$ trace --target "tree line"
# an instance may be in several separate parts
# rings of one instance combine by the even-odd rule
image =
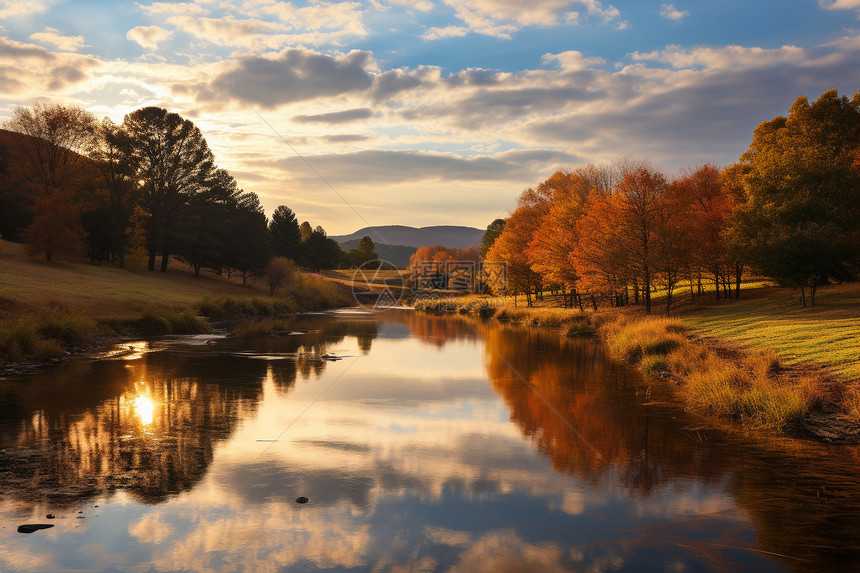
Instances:
[[[685,170],[672,179],[646,162],[623,161],[611,166],[591,166],[555,173],[536,187],[523,191],[515,211],[505,220],[496,220],[488,227],[480,250],[486,260],[507,263],[507,281],[495,285],[497,292],[526,295],[529,305],[547,286],[562,293],[565,306],[643,304],[650,314],[653,293],[659,289],[665,294],[667,313],[680,288],[688,289],[692,299],[710,289],[718,297],[739,296],[742,273],[747,268],[784,286],[798,288],[803,304],[814,303],[818,286],[856,279],[860,270],[860,92],[850,99],[831,89],[810,105],[806,97],[798,97],[787,114],[762,123],[755,129],[750,147],[734,165],[719,170],[713,163]]]
[[[192,122],[162,108],[146,107],[127,114],[119,126],[107,118],[98,121],[93,114],[75,106],[37,104],[31,108],[17,108],[0,139],[0,236],[25,242],[29,254],[51,261],[54,257],[86,254],[92,262],[111,262],[128,268],[166,271],[172,255],[190,264],[198,276],[203,268],[222,274],[239,273],[243,280],[263,272],[272,256],[284,256],[311,270],[353,265],[377,258],[371,239],[347,253],[318,226],[314,229],[307,221],[299,225],[291,209],[280,205],[269,222],[257,194],[240,189],[230,172],[219,167],[201,131]]]

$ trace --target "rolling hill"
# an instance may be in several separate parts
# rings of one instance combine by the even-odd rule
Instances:
[[[378,226],[366,227],[348,235],[338,236],[330,236],[344,247],[344,243],[354,240],[359,240],[364,236],[369,236],[375,244],[382,244],[396,246],[405,246],[417,248],[422,246],[439,244],[451,248],[466,248],[480,244],[484,231],[476,228],[461,226],[432,226],[419,228],[397,225],[390,225],[386,226]]]

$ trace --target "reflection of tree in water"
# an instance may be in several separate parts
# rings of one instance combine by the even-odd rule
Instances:
[[[639,374],[631,374],[604,360],[595,342],[578,339],[563,339],[559,345],[557,333],[476,325],[485,339],[485,364],[493,385],[509,405],[512,420],[558,470],[595,481],[610,471],[616,472],[633,496],[646,497],[666,484],[689,477],[711,483],[727,478],[730,493],[756,524],[758,549],[772,553],[782,566],[799,571],[856,570],[860,544],[860,446],[830,446],[792,439],[752,442],[745,439],[721,436],[702,443],[683,430],[683,413],[665,406],[640,404],[662,400],[656,384],[648,396],[637,385]],[[692,549],[703,554],[716,553],[706,538]],[[561,417],[538,396],[538,392],[557,410]],[[678,541],[689,545],[688,531]],[[564,423],[569,422],[581,438]]]
[[[473,323],[454,316],[444,315],[438,316],[421,312],[401,312],[391,315],[390,320],[402,321],[409,326],[412,336],[425,343],[434,345],[440,348],[450,342],[465,340],[476,340],[479,336]]]
[[[220,352],[207,346],[146,354],[137,360],[73,361],[3,388],[3,410],[0,416],[0,447],[8,451],[0,454],[0,489],[6,494],[29,502],[49,502],[55,506],[69,505],[122,488],[146,503],[158,503],[171,495],[191,489],[203,476],[211,463],[215,444],[229,437],[240,421],[254,413],[262,396],[263,384],[269,372],[279,391],[291,390],[299,373],[304,379],[321,375],[327,363],[320,357],[354,331],[364,345],[373,333],[364,323],[357,328],[331,321],[320,330],[299,336],[271,337],[253,342],[254,352],[247,356]]]

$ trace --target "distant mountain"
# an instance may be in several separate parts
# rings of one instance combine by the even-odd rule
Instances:
[[[466,248],[480,244],[484,231],[476,228],[461,226],[432,226],[419,228],[397,225],[381,226],[366,227],[348,235],[331,237],[343,246],[344,243],[353,240],[359,240],[364,236],[368,236],[377,244],[408,246],[417,248],[422,246],[439,244],[451,248]]]
[[[375,242],[374,245],[380,260],[390,263],[398,267],[404,268],[408,267],[411,255],[416,252],[417,248],[403,245],[393,245]],[[344,251],[357,248],[361,240],[362,239],[354,239],[340,243],[341,247]]]

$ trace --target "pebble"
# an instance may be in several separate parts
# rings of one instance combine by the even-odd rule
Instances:
[[[55,519],[55,515],[50,513],[46,515],[47,520],[48,519]]]
[[[307,497],[301,496],[296,499],[296,503],[303,504],[308,503],[309,499]]]

